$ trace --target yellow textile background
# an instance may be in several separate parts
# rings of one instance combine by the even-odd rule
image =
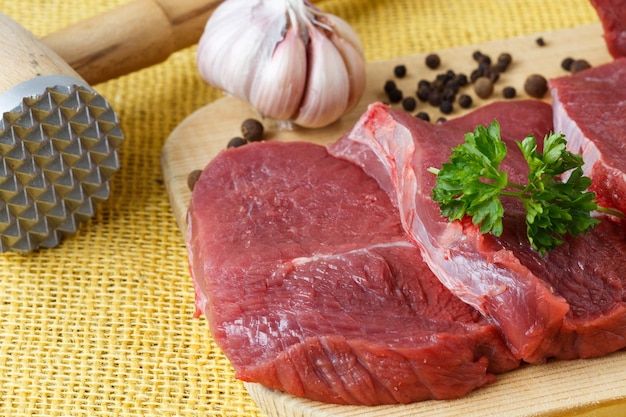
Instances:
[[[64,241],[60,247],[30,255],[0,254],[0,416],[263,416],[239,382],[235,380],[228,362],[213,342],[204,318],[194,320],[194,294],[188,271],[185,247],[171,211],[163,183],[159,159],[162,146],[171,130],[189,114],[221,95],[201,81],[195,66],[195,46],[177,53],[160,65],[95,86],[120,115],[126,139],[120,151],[121,170],[112,180],[112,198],[97,207],[97,216],[83,225],[77,235]],[[590,23],[599,20],[587,0],[319,0],[318,6],[347,20],[360,35],[370,61]],[[0,0],[0,10],[40,37],[78,21],[127,2],[122,0]]]

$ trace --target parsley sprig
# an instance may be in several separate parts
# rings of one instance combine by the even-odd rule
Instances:
[[[436,185],[432,193],[433,200],[439,203],[442,215],[452,221],[469,216],[482,233],[490,232],[497,236],[502,235],[504,210],[501,197],[517,197],[525,207],[527,232],[531,246],[543,255],[562,243],[566,234],[577,236],[595,226],[600,220],[590,215],[592,211],[598,210],[622,217],[620,212],[598,206],[595,193],[587,191],[592,181],[582,171],[583,160],[581,155],[574,154],[566,150],[566,141],[562,133],[551,133],[544,138],[543,153],[538,153],[536,139],[531,134],[521,142],[516,142],[529,167],[528,184],[522,185],[510,182],[506,172],[498,168],[508,153],[506,145],[501,139],[499,123],[495,120],[488,126],[479,126],[465,136],[465,143],[453,148],[451,158],[438,169],[430,167],[429,171],[437,175]],[[562,174],[571,171],[566,181],[561,180]]]

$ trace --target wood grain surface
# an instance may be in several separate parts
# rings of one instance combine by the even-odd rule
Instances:
[[[408,405],[372,407],[339,406],[314,402],[271,390],[256,384],[246,384],[251,395],[268,416],[279,417],[384,417],[433,416],[613,416],[626,415],[626,352],[619,352],[599,359],[552,362],[540,365],[526,366],[499,377],[496,383],[480,389],[461,399],[452,401],[429,401]],[[371,102],[387,100],[382,90],[385,81],[393,78],[394,65],[405,64],[408,70],[407,76],[397,82],[406,95],[414,93],[419,78],[432,79],[439,73],[448,69],[469,73],[476,65],[471,56],[476,49],[495,58],[504,51],[513,55],[513,63],[496,84],[494,95],[487,100],[475,99],[473,109],[488,102],[503,99],[501,91],[504,86],[515,86],[519,98],[527,98],[522,88],[527,75],[537,73],[549,78],[568,74],[561,67],[561,61],[567,57],[586,59],[594,66],[611,60],[602,38],[602,29],[598,23],[586,26],[440,51],[442,66],[436,70],[430,70],[424,65],[425,54],[404,57],[389,61],[369,62],[367,69],[368,79],[366,92],[359,106],[336,123],[326,128],[311,130],[296,128],[287,131],[266,120],[266,140],[303,140],[323,144],[330,143],[349,130]],[[209,161],[224,148],[231,137],[240,135],[240,124],[245,118],[259,116],[246,104],[231,97],[224,97],[191,114],[171,133],[162,150],[162,164],[165,182],[173,211],[184,238],[186,213],[190,196],[187,180],[190,171],[204,168]],[[426,110],[434,119],[442,115],[421,102],[417,110]],[[469,110],[453,112],[448,118],[459,116]],[[541,46],[535,41],[541,37],[546,45]]]

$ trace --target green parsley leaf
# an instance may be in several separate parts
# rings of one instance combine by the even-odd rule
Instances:
[[[499,166],[507,155],[506,145],[501,139],[499,123],[495,120],[488,126],[477,126],[474,131],[465,135],[465,142],[452,149],[452,156],[440,169],[432,168],[428,170],[437,175],[436,185],[432,192],[433,200],[439,203],[442,215],[452,221],[471,216],[473,224],[479,227],[481,233],[490,233],[500,237],[503,230],[502,220],[504,213],[501,196],[510,196],[520,199],[526,211],[527,234],[532,247],[543,255],[562,243],[566,234],[577,236],[597,224],[599,220],[591,216],[591,212],[598,209],[595,193],[587,191],[592,182],[582,171],[583,161],[582,156],[567,151],[564,135],[560,133],[552,133],[544,138],[543,153],[538,152],[535,138],[531,134],[521,142],[516,142],[529,167],[528,183],[524,185],[509,182],[506,172],[500,170]],[[605,208],[610,214],[622,216],[620,212]],[[565,173],[570,173],[565,181],[560,180]]]

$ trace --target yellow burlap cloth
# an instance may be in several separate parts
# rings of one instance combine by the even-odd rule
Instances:
[[[112,198],[97,207],[96,217],[82,225],[77,235],[64,241],[60,247],[26,256],[8,253],[0,256],[0,416],[259,416],[263,415],[234,376],[230,364],[213,342],[204,318],[194,319],[194,297],[184,242],[171,211],[161,174],[160,151],[168,135],[188,114],[219,97],[220,93],[202,83],[196,69],[194,46],[177,53],[161,64],[96,86],[120,116],[126,139],[120,151],[121,169],[112,181]],[[394,0],[325,0],[316,3],[325,10],[345,18],[360,35],[370,61],[590,23],[599,20],[587,0],[554,1],[536,0]],[[0,0],[0,10],[40,37],[78,21],[127,2],[109,0]]]

